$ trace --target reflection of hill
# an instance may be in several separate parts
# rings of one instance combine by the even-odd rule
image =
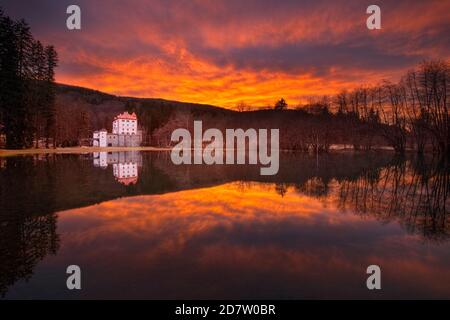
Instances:
[[[329,181],[335,179],[339,181],[348,179],[352,180],[357,178],[366,171],[374,167],[379,169],[389,163],[393,157],[390,153],[378,155],[372,154],[338,153],[321,155],[318,159],[314,156],[302,153],[280,153],[280,168],[278,174],[271,176],[260,176],[260,165],[221,165],[217,166],[197,165],[184,165],[176,166],[171,164],[169,154],[162,154],[161,157],[155,159],[154,165],[177,182],[177,187],[184,189],[196,188],[221,184],[233,181],[248,181],[274,183],[302,184],[314,177],[319,177],[325,181]]]
[[[216,185],[234,181],[252,181],[301,184],[314,177],[320,177],[325,180],[335,179],[339,181],[346,179],[355,180],[371,167],[379,168],[386,165],[390,160],[391,156],[387,154],[378,156],[343,154],[324,155],[317,161],[315,157],[304,155],[283,154],[280,159],[280,170],[276,176],[259,176],[259,165],[220,165],[216,166],[198,165],[185,165],[177,166],[172,164],[168,153],[144,153],[142,166],[137,184],[125,186],[115,182],[111,166],[106,169],[93,167],[91,155],[52,155],[45,158],[19,157],[3,159],[3,167],[0,171],[0,200],[3,205],[0,211],[0,219],[18,215],[37,215],[86,206],[117,198],[136,195],[157,194]]]
[[[0,158],[0,255],[0,296],[4,295],[10,286],[20,279],[28,279],[32,277],[34,266],[48,254],[55,254],[59,246],[59,238],[56,232],[57,217],[54,212],[86,206],[117,198],[136,195],[165,193],[181,190],[211,186],[237,180],[244,181],[253,181],[301,183],[316,175],[320,175],[326,179],[355,179],[370,166],[383,166],[389,161],[389,157],[378,157],[372,160],[364,156],[342,155],[331,155],[321,158],[318,163],[315,158],[303,155],[297,157],[292,155],[284,155],[281,159],[279,175],[274,177],[260,177],[258,166],[176,166],[172,164],[167,153],[144,153],[142,157],[142,167],[136,184],[124,185],[117,182],[113,174],[112,166],[104,168],[94,166],[92,155],[52,155],[41,157],[22,157]]]
[[[432,161],[396,159],[389,153],[374,154],[342,153],[323,155],[318,158],[305,154],[284,153],[280,155],[280,170],[276,176],[260,176],[259,171],[260,165],[173,165],[167,152],[162,153],[143,153],[139,177],[137,184],[123,185],[115,181],[111,166],[106,169],[92,166],[92,155],[52,155],[45,158],[21,157],[3,159],[0,174],[0,198],[2,205],[0,209],[0,221],[19,216],[38,216],[59,211],[87,206],[105,201],[127,196],[158,194],[218,185],[234,181],[275,183],[277,192],[282,196],[292,187],[302,193],[315,197],[327,197],[331,192],[331,181],[337,182],[339,192],[338,199],[340,208],[349,208],[360,214],[370,214],[386,220],[397,219],[411,231],[419,232],[428,237],[447,238],[449,229],[448,212],[449,176],[447,164],[436,164]]]
[[[47,255],[57,253],[60,239],[56,233],[57,216],[53,212],[86,206],[122,197],[157,194],[218,185],[238,180],[243,188],[253,182],[263,182],[275,184],[275,190],[281,197],[293,189],[314,198],[330,197],[337,202],[338,208],[351,210],[357,214],[374,216],[383,221],[397,221],[410,232],[430,241],[448,241],[450,233],[449,206],[450,178],[448,163],[438,163],[429,159],[394,159],[391,154],[349,153],[323,155],[318,158],[304,154],[281,154],[279,175],[273,176],[259,176],[259,165],[226,165],[218,166],[192,165],[176,166],[172,164],[168,153],[142,153],[142,162],[137,183],[128,186],[118,183],[114,177],[112,167],[94,167],[92,155],[54,155],[42,157],[22,157],[0,158],[0,261],[0,295],[4,295],[10,286],[20,279],[29,280],[37,263]]]

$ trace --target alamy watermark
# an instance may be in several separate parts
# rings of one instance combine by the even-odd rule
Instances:
[[[377,30],[381,29],[381,8],[377,5],[371,5],[367,7],[366,12],[368,14],[372,14],[367,18],[366,22],[366,25],[369,30]]]
[[[67,7],[66,12],[69,15],[66,20],[66,25],[67,29],[72,30],[81,30],[81,10],[79,6],[77,5],[71,5]]]
[[[375,289],[380,290],[381,288],[381,268],[377,265],[371,265],[367,267],[366,272],[366,273],[371,275],[366,279],[366,285],[369,290],[373,290]]]
[[[66,285],[69,290],[81,290],[81,270],[79,266],[77,265],[69,265],[66,270],[66,273],[71,275],[67,278],[66,283]]]
[[[171,142],[179,142],[172,148],[171,155],[171,159],[173,163],[177,165],[184,164],[205,164],[209,165],[216,164],[259,164],[266,166],[259,169],[261,175],[277,175],[279,168],[279,129],[270,129],[270,144],[268,141],[268,129],[261,129],[257,130],[252,128],[246,130],[240,129],[225,129],[225,141],[221,130],[214,128],[210,128],[203,132],[202,121],[194,121],[194,137],[192,138],[189,130],[183,128],[179,128],[173,131],[171,137]],[[268,151],[270,146],[270,154]]]
[[[81,8],[77,5],[69,5],[66,10],[66,12],[69,16],[67,18],[66,23],[67,29],[72,30],[81,30]],[[376,30],[381,29],[381,8],[377,5],[369,5],[366,10],[366,14],[370,14],[366,21],[366,25],[369,30]]]

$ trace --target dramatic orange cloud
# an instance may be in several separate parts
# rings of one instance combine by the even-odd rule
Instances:
[[[370,31],[366,28],[366,4],[356,0],[343,3],[323,0],[315,1],[236,0],[220,1],[201,0],[193,1],[131,0],[126,3],[115,1],[104,2],[83,0],[77,1],[82,10],[82,31],[69,31],[64,27],[66,2],[45,0],[27,5],[10,0],[6,0],[5,7],[6,12],[29,21],[36,37],[56,46],[60,57],[60,66],[57,73],[57,81],[96,89],[119,95],[161,98],[211,104],[232,108],[241,101],[254,106],[267,106],[283,96],[292,106],[303,102],[307,96],[333,94],[340,90],[387,79],[397,80],[401,74],[424,59],[448,59],[450,55],[448,36],[450,29],[450,1],[378,1],[382,11],[382,30]]]

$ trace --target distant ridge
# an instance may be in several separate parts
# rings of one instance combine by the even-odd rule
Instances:
[[[175,145],[170,137],[175,129],[184,128],[192,132],[194,121],[202,121],[203,132],[209,128],[214,128],[224,132],[228,128],[255,129],[279,129],[279,145],[281,149],[308,152],[328,152],[332,145],[349,145],[358,150],[368,150],[389,144],[383,133],[392,129],[383,124],[370,125],[350,114],[342,114],[332,113],[320,107],[312,110],[298,109],[262,109],[245,111],[241,112],[211,105],[174,101],[157,98],[142,98],[118,96],[91,89],[62,84],[57,84],[56,106],[57,112],[57,135],[62,147],[68,147],[82,144],[90,145],[92,134],[95,130],[104,129],[111,131],[114,117],[124,111],[136,113],[139,126],[143,133],[143,146],[168,147]]]
[[[151,145],[164,146],[170,143],[170,132],[177,127],[187,127],[195,119],[213,119],[214,123],[218,123],[225,119],[233,118],[239,112],[212,105],[175,101],[158,98],[140,98],[114,95],[88,88],[56,83],[56,104],[58,124],[58,136],[63,146],[75,146],[81,143],[88,144],[93,132],[100,129],[112,130],[111,125],[115,116],[125,111],[137,113],[139,126],[144,132],[143,145]]]
[[[143,98],[128,96],[121,96],[107,93],[94,89],[79,86],[69,85],[61,83],[56,83],[57,89],[57,93],[62,94],[74,93],[78,93],[88,98],[90,97],[95,99],[96,98],[102,100],[133,101],[154,102],[161,103],[172,106],[195,107],[235,112],[234,110],[228,109],[218,106],[207,104],[196,103],[190,102],[186,102],[174,100],[170,100],[161,98]]]

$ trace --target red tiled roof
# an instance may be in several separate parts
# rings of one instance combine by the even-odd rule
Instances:
[[[138,178],[136,177],[130,177],[126,178],[118,178],[116,179],[118,182],[123,184],[126,185],[136,184],[138,180]]]
[[[129,114],[128,112],[124,112],[124,113],[118,115],[113,119],[116,120],[120,119],[129,120],[137,120],[137,117],[135,113]]]

